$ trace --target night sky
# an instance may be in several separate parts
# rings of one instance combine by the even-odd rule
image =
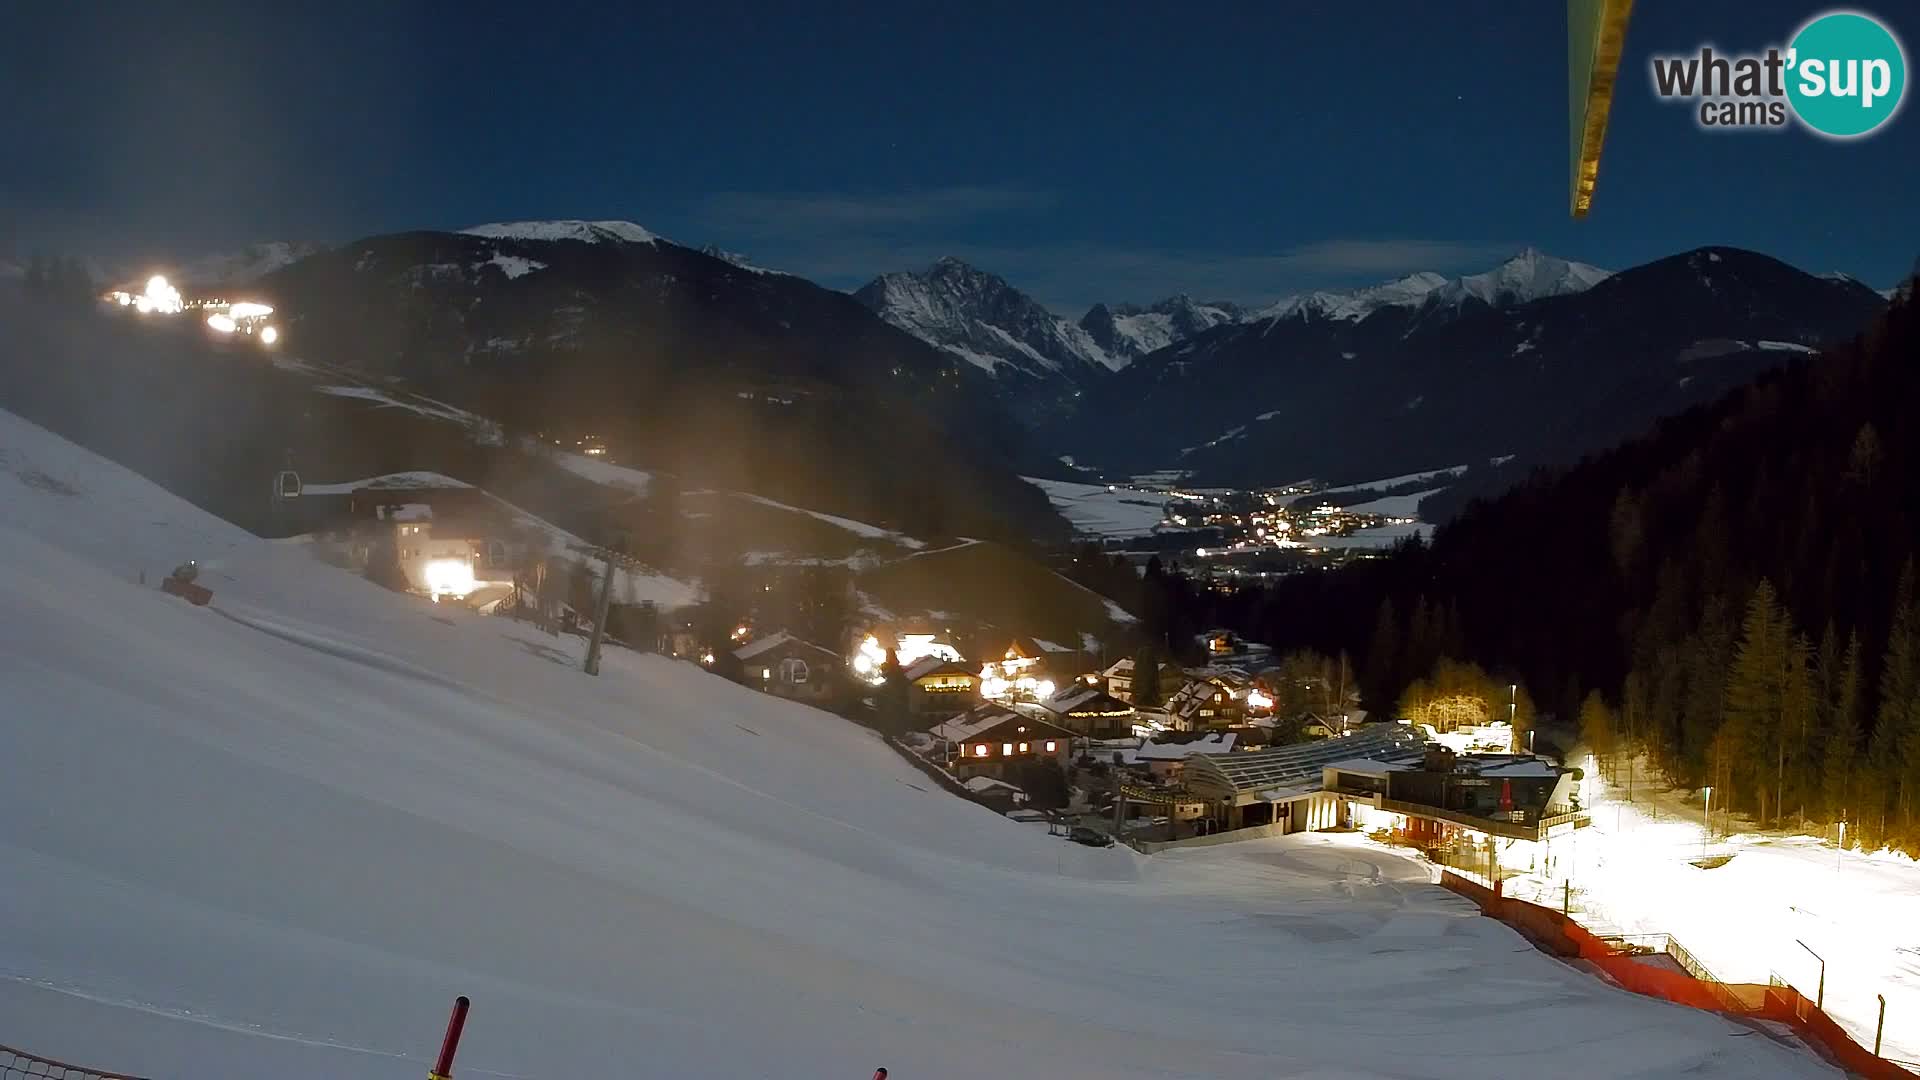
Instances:
[[[309,4],[297,11],[208,5],[12,5],[0,52],[0,248],[185,255],[272,239],[347,240],[370,233],[531,217],[629,218],[683,244],[716,244],[839,288],[958,253],[1072,315],[1094,300],[1149,301],[1174,292],[1256,302],[1302,288],[1363,283],[1418,269],[1480,270],[1526,244],[1615,269],[1709,242],[1757,248],[1812,271],[1846,270],[1881,288],[1905,275],[1920,252],[1920,120],[1910,108],[1870,140],[1831,144],[1800,131],[1703,134],[1685,108],[1656,103],[1646,74],[1648,54],[1776,44],[1825,4],[1779,0],[1642,0],[1634,17],[1593,217],[1568,218],[1564,4],[1558,0],[1310,4],[1029,3],[781,5],[705,1],[671,5]],[[1891,21],[1912,52],[1920,24],[1910,7],[1884,1],[1864,9]]]

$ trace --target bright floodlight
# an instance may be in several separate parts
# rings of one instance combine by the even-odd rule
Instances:
[[[235,302],[229,307],[230,314],[237,320],[262,317],[272,314],[274,309],[270,305],[254,302]]]
[[[134,303],[141,312],[154,311],[167,314],[179,313],[184,307],[179,291],[170,284],[163,275],[155,275],[147,282],[145,291]]]
[[[229,334],[235,331],[237,323],[229,316],[222,313],[215,313],[207,317],[206,322],[211,329],[224,334]]]
[[[424,566],[423,573],[428,591],[435,596],[448,595],[462,598],[473,592],[477,586],[470,561],[464,559],[450,558],[429,560]]]
[[[267,345],[273,345],[278,339],[278,329],[272,326],[267,326],[262,329],[260,335],[262,342]]]

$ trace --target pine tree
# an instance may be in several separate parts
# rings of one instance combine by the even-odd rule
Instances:
[[[1378,608],[1375,625],[1365,660],[1366,670],[1370,679],[1368,690],[1369,701],[1375,708],[1384,709],[1395,700],[1402,681],[1402,657],[1400,652],[1398,618],[1391,597],[1383,597]]]
[[[1914,565],[1910,558],[1903,569],[1896,591],[1894,614],[1881,671],[1879,704],[1868,758],[1880,793],[1882,811],[1891,802],[1896,819],[1904,826],[1910,818],[1915,786],[1908,783],[1909,748],[1917,741],[1915,727],[1920,715],[1915,699],[1920,693],[1920,625],[1916,625]]]
[[[1155,650],[1150,647],[1141,650],[1134,660],[1133,698],[1136,707],[1155,708],[1161,705],[1163,698],[1160,675],[1160,663]]]
[[[1889,635],[1887,659],[1882,671],[1879,724],[1890,724],[1888,773],[1897,801],[1903,837],[1912,839],[1910,829],[1916,804],[1920,802],[1920,606],[1920,597],[1915,597],[1914,564],[1910,558],[1904,567],[1896,593],[1894,623]]]
[[[881,669],[882,683],[876,696],[878,719],[882,730],[891,734],[904,734],[910,726],[910,692],[904,670],[898,658],[896,649],[889,646]]]
[[[1805,774],[1810,760],[1809,746],[1813,733],[1819,698],[1813,680],[1812,664],[1813,646],[1804,634],[1794,634],[1789,643],[1781,690],[1781,709],[1777,727],[1775,808],[1777,816],[1783,816],[1790,796],[1804,813],[1810,785]]]
[[[1769,767],[1781,714],[1787,658],[1786,632],[1771,584],[1763,579],[1751,595],[1725,683],[1721,727],[1722,752],[1727,756],[1727,764],[1741,779],[1753,782],[1759,795],[1761,823],[1766,823],[1766,793],[1770,787],[1777,791]]]
[[[1846,820],[1853,813],[1854,769],[1859,746],[1862,679],[1862,648],[1857,632],[1850,635],[1833,690],[1822,771],[1822,796],[1828,816],[1835,820]]]

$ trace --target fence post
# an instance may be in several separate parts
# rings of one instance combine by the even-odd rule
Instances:
[[[450,1080],[454,1058],[470,1005],[469,999],[463,995],[456,998],[436,1064],[429,1074],[429,1080]]]
[[[1881,1050],[1886,1002],[1883,994],[1877,994],[1879,1005],[1878,1019],[1876,1025],[1876,1030],[1874,1048],[1874,1055],[1877,1057],[1881,1056]]]

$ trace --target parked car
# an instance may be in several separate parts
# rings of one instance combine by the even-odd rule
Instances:
[[[1113,837],[1086,826],[1075,826],[1069,831],[1068,838],[1074,842],[1093,847],[1109,847],[1114,845],[1115,841]]]

